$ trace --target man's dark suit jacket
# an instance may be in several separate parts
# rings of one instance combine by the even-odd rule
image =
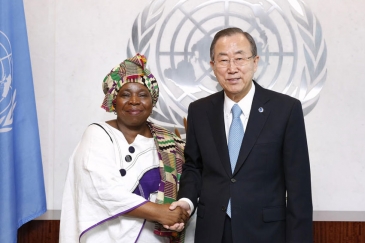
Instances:
[[[236,166],[233,174],[231,170],[223,115],[224,91],[219,92],[189,104],[188,123],[185,152],[185,159],[178,198],[189,198],[197,209],[197,221],[195,237],[195,243],[215,243],[221,242],[228,201],[231,197],[232,218],[231,218],[233,238],[234,243],[312,243],[312,209],[310,168],[304,121],[301,103],[297,99],[265,89],[254,82],[256,88],[249,118]]]

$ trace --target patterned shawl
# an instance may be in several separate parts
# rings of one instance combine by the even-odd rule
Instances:
[[[147,122],[156,144],[160,162],[160,170],[161,180],[157,196],[156,203],[161,204],[169,204],[176,201],[180,178],[182,171],[182,166],[185,161],[183,153],[185,142],[169,131],[161,127],[155,125],[149,122]],[[154,233],[158,235],[170,237],[170,243],[184,243],[185,230],[180,233],[166,229],[160,224],[156,222]]]

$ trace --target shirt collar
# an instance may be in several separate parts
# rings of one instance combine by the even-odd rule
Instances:
[[[237,104],[238,104],[242,111],[244,116],[247,117],[249,117],[250,112],[253,99],[255,91],[255,86],[253,82],[249,91],[245,97],[240,100]],[[224,114],[227,115],[225,116],[230,115],[233,105],[237,103],[236,102],[235,102],[228,97],[224,91]]]

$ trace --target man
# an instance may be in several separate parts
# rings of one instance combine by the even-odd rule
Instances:
[[[191,212],[197,207],[197,222],[195,236],[195,243],[287,243],[312,242],[312,204],[309,160],[304,121],[301,103],[296,99],[263,88],[252,80],[258,66],[259,58],[254,40],[250,35],[238,28],[229,28],[219,31],[215,36],[210,48],[211,60],[210,65],[223,90],[207,97],[191,103],[188,112],[188,123],[185,152],[185,159],[178,197],[180,200],[172,204],[170,210],[180,205]],[[182,229],[175,225],[170,229]]]

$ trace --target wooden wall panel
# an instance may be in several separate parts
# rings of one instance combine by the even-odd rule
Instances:
[[[365,222],[332,222],[316,221],[313,226],[314,232],[314,243],[365,243]]]
[[[329,222],[315,221],[313,226],[314,234],[314,243],[365,243],[365,222]],[[33,220],[22,226],[18,231],[18,243],[58,243],[59,237],[59,228],[60,220]]]
[[[60,221],[58,220],[33,220],[29,222],[20,227],[18,231],[18,243],[58,243],[59,239],[59,231]]]

